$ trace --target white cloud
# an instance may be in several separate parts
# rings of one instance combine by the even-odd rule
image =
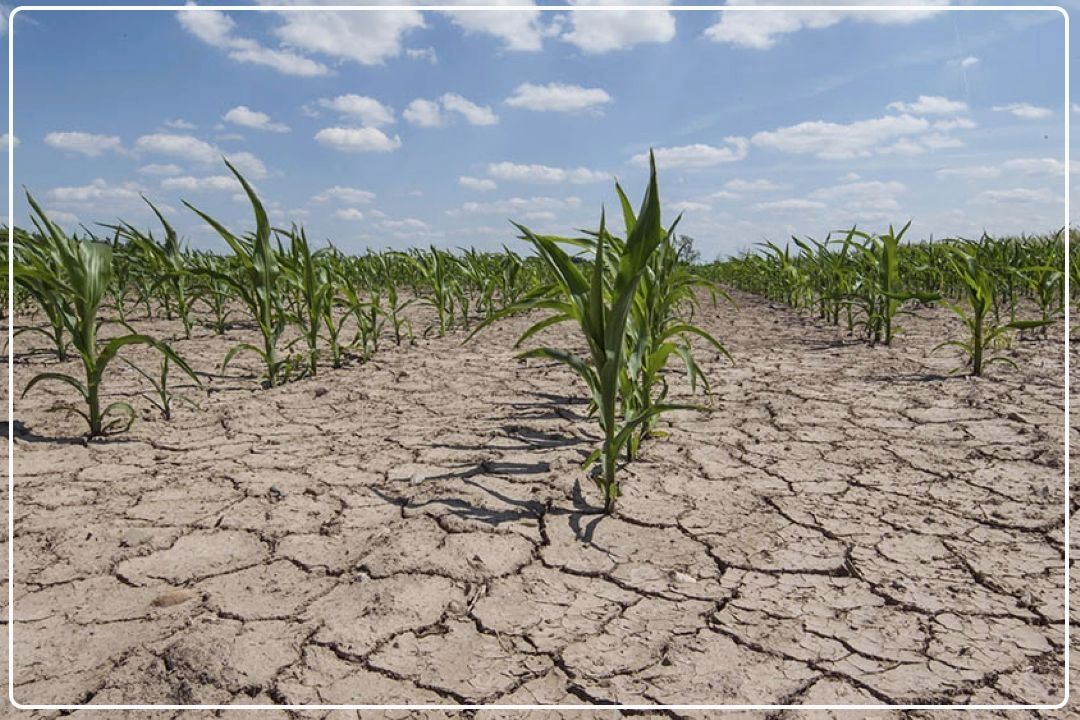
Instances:
[[[1019,158],[1004,162],[999,165],[983,165],[940,168],[936,173],[938,177],[959,177],[969,179],[991,179],[999,177],[1005,173],[1029,176],[1060,176],[1065,174],[1065,162],[1052,158]]]
[[[954,115],[967,112],[969,107],[966,102],[951,100],[941,96],[930,96],[922,95],[914,102],[906,102],[898,101],[889,103],[887,107],[892,110],[913,115]]]
[[[389,152],[400,148],[402,144],[400,138],[396,135],[391,137],[376,128],[368,127],[357,128],[335,127],[329,127],[318,131],[314,137],[317,142],[333,149],[348,152]]]
[[[497,188],[497,184],[492,180],[484,178],[478,178],[467,176],[460,176],[458,181],[461,186],[471,190],[484,192],[493,190]]]
[[[425,127],[436,127],[442,125],[444,121],[439,103],[436,101],[427,100],[418,98],[409,103],[403,112],[402,115],[405,120],[413,124]]]
[[[4,152],[6,152],[12,147],[17,147],[20,142],[18,138],[14,136],[10,136],[7,132],[0,134],[0,144],[2,144]]]
[[[354,94],[344,94],[331,99],[320,99],[317,104],[321,107],[333,110],[343,115],[350,116],[358,119],[362,125],[370,127],[379,127],[393,123],[395,118],[393,109],[373,98]]]
[[[335,211],[335,217],[342,220],[351,221],[358,221],[364,219],[364,214],[359,209],[353,208],[343,208]]]
[[[720,12],[718,22],[706,29],[705,36],[715,42],[732,44],[742,47],[761,50],[771,48],[781,36],[805,29],[823,29],[847,20],[885,25],[892,24],[909,24],[929,17],[939,11],[932,8],[927,9],[878,11],[856,10],[742,11]],[[790,5],[789,0],[728,0],[728,6],[763,5]],[[875,0],[840,0],[829,4],[858,6],[864,4],[881,4]],[[917,4],[934,5],[948,5],[950,0],[923,0]]]
[[[505,101],[507,105],[535,111],[568,112],[579,112],[585,110],[595,110],[612,101],[611,96],[601,88],[587,88],[574,85],[553,82],[545,85],[537,85],[530,83],[524,83],[518,86],[513,95]]]
[[[933,129],[946,132],[957,129],[973,129],[978,126],[975,122],[968,118],[952,118],[954,119],[940,120],[933,122]]]
[[[1028,175],[1040,175],[1061,176],[1065,174],[1065,165],[1063,161],[1052,158],[1021,158],[1005,162],[1002,166],[1005,171]]]
[[[310,77],[330,74],[329,68],[311,59],[287,50],[276,50],[264,47],[254,40],[233,35],[237,24],[227,14],[217,10],[200,8],[196,10],[185,10],[177,13],[179,22],[183,28],[207,44],[227,50],[230,58],[238,62],[268,66],[284,74]],[[192,3],[188,3],[187,8],[197,7]]]
[[[405,53],[407,58],[419,60],[424,60],[428,62],[432,65],[438,64],[438,59],[434,48],[429,46],[425,48],[406,48]]]
[[[1061,198],[1046,188],[1033,189],[1029,188],[1015,188],[1002,190],[990,190],[982,193],[977,200],[990,202],[1021,203],[1052,203],[1061,202]]]
[[[1036,106],[1026,103],[1012,103],[1005,105],[993,106],[992,110],[996,112],[1007,112],[1016,117],[1027,119],[1039,119],[1049,117],[1054,113],[1048,108]]]
[[[631,47],[639,43],[672,41],[676,34],[676,22],[673,13],[665,9],[659,8],[647,10],[611,10],[600,12],[569,12],[571,29],[560,36],[562,40],[573,45],[586,54],[599,54]],[[621,0],[570,0],[573,5],[617,5],[624,4]],[[654,0],[643,4],[668,5],[668,0]]]
[[[999,177],[1001,173],[1000,167],[996,166],[981,165],[977,166],[943,167],[935,172],[938,177],[955,177],[969,179],[987,179]]]
[[[478,105],[455,93],[446,93],[440,98],[443,108],[448,112],[456,112],[463,116],[469,124],[482,126],[497,124],[498,118],[490,107]]]
[[[338,186],[333,186],[312,197],[312,200],[317,203],[323,203],[334,201],[349,204],[368,204],[375,198],[375,194],[369,191],[357,188]]]
[[[223,117],[226,122],[253,129],[281,133],[289,131],[289,127],[281,123],[273,122],[268,114],[253,110],[244,105],[240,105],[229,110]]]
[[[119,137],[102,135],[75,131],[51,132],[45,135],[44,140],[45,144],[57,149],[81,154],[90,157],[97,157],[107,152],[123,153],[124,149]]]
[[[430,229],[426,222],[414,218],[408,218],[400,220],[384,220],[380,222],[380,226],[388,229],[399,230],[425,230]]]
[[[402,38],[411,30],[424,27],[424,20],[421,12],[411,9],[360,12],[308,11],[279,13],[285,23],[273,32],[288,46],[307,52],[322,54],[340,60],[347,60],[366,65],[377,65],[402,54]]]
[[[164,179],[161,183],[161,188],[169,190],[198,191],[218,191],[243,192],[243,187],[233,175],[218,175],[217,176],[197,177],[189,176],[171,177]]]
[[[237,153],[231,153],[226,157],[232,165],[247,179],[261,179],[267,177],[268,173],[267,169],[260,159],[250,152],[239,152]]]
[[[691,201],[682,201],[671,204],[670,208],[677,212],[706,212],[710,210],[710,206],[704,203]]]
[[[784,186],[765,179],[748,180],[742,179],[733,179],[724,184],[725,189],[736,193],[749,192],[764,192],[782,189]]]
[[[175,164],[157,164],[151,163],[138,168],[139,173],[148,175],[165,176],[178,175],[182,173],[182,168]]]
[[[925,132],[931,127],[927,120],[909,115],[883,117],[844,124],[821,121],[810,121],[768,132],[758,132],[752,138],[752,143],[756,146],[793,154],[810,154],[822,159],[847,159],[869,155],[887,148],[902,137],[918,135]]]
[[[183,135],[163,133],[156,133],[136,138],[135,149],[140,152],[163,155],[185,159],[203,163],[210,163],[219,161],[222,153],[211,144],[189,135]]]
[[[960,60],[955,62],[961,67],[966,69],[974,66],[980,62],[980,58],[973,56],[967,56]]]
[[[543,25],[542,13],[535,9],[532,0],[494,0],[485,4],[489,5],[506,6],[507,10],[469,11],[445,11],[453,23],[469,34],[474,33],[491,35],[501,40],[506,50],[519,51],[538,51],[542,49],[543,38],[549,32]],[[470,0],[451,0],[448,4],[470,4]]]
[[[589,169],[582,167],[565,169],[538,164],[518,164],[510,162],[489,163],[488,174],[492,177],[506,181],[544,184],[549,183],[568,184],[586,184],[610,180],[609,173]]]
[[[471,125],[483,126],[497,124],[499,119],[490,107],[478,105],[455,93],[446,93],[437,100],[429,100],[418,98],[412,101],[403,112],[404,119],[413,124],[426,127],[435,127],[443,125],[447,120],[446,113],[455,113],[460,115]]]
[[[168,128],[182,130],[192,130],[196,129],[196,125],[181,118],[176,118],[165,121],[163,125]]]
[[[860,214],[868,212],[899,211],[899,205],[896,198],[907,190],[905,185],[897,181],[857,181],[816,189],[808,195],[811,200],[825,202],[848,214]]]
[[[139,198],[141,188],[135,183],[128,182],[120,185],[112,185],[102,178],[94,179],[89,185],[79,186],[56,187],[48,191],[48,197],[59,203],[82,203],[106,200],[126,200]]]
[[[447,213],[453,215],[464,213],[469,214],[520,214],[531,212],[573,209],[580,207],[581,203],[580,198],[572,197],[563,199],[543,196],[527,198],[516,197],[484,203],[470,202],[463,204],[460,210],[452,210]]]
[[[757,203],[753,205],[754,209],[760,211],[773,211],[778,212],[797,211],[816,210],[825,208],[824,203],[815,201],[797,198],[787,199]]]
[[[70,226],[77,226],[80,220],[77,214],[51,208],[47,208],[46,214],[50,221],[60,224],[66,224]]]
[[[658,168],[699,168],[710,167],[718,164],[743,160],[747,155],[750,143],[743,137],[727,137],[723,139],[729,146],[719,147],[703,144],[696,144],[683,146],[654,148],[654,154]],[[649,153],[642,153],[632,157],[631,162],[638,165],[648,165]]]

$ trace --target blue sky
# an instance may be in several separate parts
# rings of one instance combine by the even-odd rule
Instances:
[[[1064,222],[1064,20],[1058,13],[938,12],[690,13],[661,6],[645,11],[540,13],[529,5],[493,12],[72,12],[21,13],[15,18],[16,187],[27,186],[63,226],[123,219],[150,226],[140,192],[158,203],[194,247],[224,246],[179,200],[186,199],[239,231],[251,225],[250,212],[219,158],[227,155],[254,182],[277,224],[302,223],[313,237],[349,250],[417,245],[521,249],[508,218],[547,233],[596,224],[601,202],[614,209],[613,176],[639,197],[646,175],[645,152],[656,148],[668,219],[684,211],[682,231],[694,237],[706,258],[738,251],[762,239],[784,240],[791,234],[817,236],[856,223],[871,230],[912,220],[916,237],[1047,231]],[[20,201],[15,220],[27,219]]]

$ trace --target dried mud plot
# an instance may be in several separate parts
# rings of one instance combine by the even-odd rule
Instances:
[[[743,295],[741,310],[708,308],[703,325],[723,338],[739,362],[734,368],[710,356],[706,365],[716,383],[713,412],[681,412],[625,473],[625,491],[616,517],[598,516],[578,464],[598,440],[574,378],[551,363],[514,361],[510,347],[527,319],[507,320],[465,346],[460,335],[381,351],[374,361],[263,392],[242,368],[220,376],[169,424],[147,414],[127,433],[85,446],[74,421],[46,411],[62,398],[35,393],[16,403],[14,692],[23,703],[1055,703],[1063,693],[1063,356],[1055,339],[1015,343],[1020,370],[996,370],[992,381],[944,377],[958,358],[927,354],[955,325],[938,310],[907,318],[897,348],[867,348],[836,329]],[[175,345],[198,369],[211,370],[242,331],[225,340],[203,334]],[[30,353],[16,365],[17,391],[47,362]],[[133,395],[134,374],[117,369],[112,387]],[[775,717],[822,717],[826,714],[788,711]],[[149,332],[176,333],[170,325],[150,323]],[[881,712],[878,717],[925,717],[929,714]]]

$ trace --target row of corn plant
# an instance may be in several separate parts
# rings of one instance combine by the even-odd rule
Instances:
[[[1075,263],[1066,268],[1063,232],[1042,236],[994,238],[984,234],[979,240],[952,239],[943,241],[912,243],[902,241],[910,223],[896,231],[891,227],[883,234],[871,234],[853,228],[819,242],[812,239],[791,238],[795,247],[766,243],[761,250],[712,264],[705,271],[710,278],[817,315],[837,326],[844,320],[849,332],[860,331],[868,344],[891,344],[899,330],[896,320],[915,303],[923,305],[942,303],[958,314],[965,326],[966,336],[937,346],[961,348],[967,359],[965,367],[978,376],[990,362],[986,350],[1000,349],[1014,332],[1045,331],[1063,315],[1065,305],[1064,273],[1077,271]],[[993,362],[1011,362],[996,354]]]

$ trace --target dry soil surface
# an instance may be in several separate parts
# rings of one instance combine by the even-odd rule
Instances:
[[[703,352],[714,391],[709,412],[679,411],[624,474],[625,489],[615,517],[597,515],[598,493],[579,466],[599,438],[576,379],[560,365],[514,359],[512,343],[531,318],[508,319],[463,345],[465,333],[380,350],[375,359],[270,390],[259,389],[254,364],[216,370],[229,345],[251,334],[235,330],[222,339],[202,330],[174,347],[207,376],[208,394],[191,388],[169,423],[151,413],[134,372],[118,363],[109,376],[110,399],[131,399],[143,415],[130,431],[86,444],[78,420],[48,410],[71,395],[41,386],[15,402],[14,685],[21,703],[493,703],[512,704],[883,703],[1055,703],[1063,693],[1064,612],[1063,355],[1060,338],[1018,341],[1008,353],[1020,370],[998,365],[985,380],[945,376],[959,361],[954,352],[929,350],[960,328],[943,310],[926,309],[900,321],[906,331],[893,348],[869,348],[839,329],[749,296],[737,295],[740,309],[706,307],[698,319],[727,344],[737,363]],[[58,368],[24,335],[16,341],[15,398],[36,371]],[[956,712],[864,711],[842,717],[974,717]],[[781,711],[724,717],[821,718],[827,712]],[[177,333],[177,324],[155,321],[135,325],[161,337]],[[143,717],[226,717],[232,713],[162,711]],[[574,345],[568,326],[543,336],[547,344]],[[1006,717],[1067,717],[1064,712],[1011,711]],[[342,711],[302,713],[302,717],[356,717]],[[152,356],[136,349],[129,357],[150,366]]]

